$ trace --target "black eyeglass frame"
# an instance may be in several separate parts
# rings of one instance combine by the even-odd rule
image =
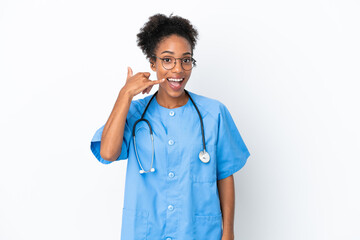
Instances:
[[[161,58],[154,55],[152,55],[152,57],[159,58],[161,61],[162,59],[162,65],[166,70],[170,70],[174,68],[176,65],[176,60],[179,59],[180,59],[181,66],[183,70],[188,71],[189,71],[193,69],[193,67],[196,67],[196,60],[192,57],[190,57],[193,63],[191,69],[188,70],[184,69],[183,64],[182,66],[183,60],[184,58],[188,58],[189,57],[177,58],[170,56],[175,59],[175,61],[174,66],[170,69],[165,68],[163,64],[164,62],[164,58],[170,58],[168,57]]]

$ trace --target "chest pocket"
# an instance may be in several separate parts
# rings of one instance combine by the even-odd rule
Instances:
[[[122,226],[121,235],[121,239],[128,240],[126,239],[137,240],[142,240],[146,239],[148,231],[147,232],[148,226],[148,212],[143,210],[137,210],[125,208],[123,208]]]
[[[199,154],[203,149],[203,145],[201,144],[195,144],[192,148],[191,163],[190,161],[191,166],[190,170],[191,176],[191,180],[194,182],[215,182],[217,178],[216,175],[216,145],[206,145],[206,150],[210,156],[210,161],[207,163],[203,163],[199,158]]]

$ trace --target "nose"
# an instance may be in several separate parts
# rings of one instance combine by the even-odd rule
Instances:
[[[182,72],[183,70],[181,64],[181,60],[180,59],[176,59],[174,69],[173,67],[172,72]]]

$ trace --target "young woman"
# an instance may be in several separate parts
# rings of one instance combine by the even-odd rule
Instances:
[[[134,74],[129,67],[126,83],[122,88],[107,122],[96,131],[91,142],[91,149],[96,158],[102,163],[107,164],[117,160],[128,159],[123,210],[121,240],[143,239],[186,240],[227,240],[234,239],[234,183],[232,175],[244,166],[250,154],[227,108],[219,101],[196,94],[185,89],[196,61],[193,54],[198,33],[188,20],[177,16],[158,14],[151,16],[138,35],[138,44],[150,62],[150,67],[156,74],[158,80],[149,80],[150,72],[141,72]],[[138,100],[132,98],[140,93],[149,93],[154,85],[158,85],[158,91],[154,94]]]

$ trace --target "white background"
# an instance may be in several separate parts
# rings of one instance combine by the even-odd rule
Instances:
[[[104,165],[98,162],[90,151],[90,140],[97,129],[106,122],[120,89],[124,85],[128,66],[132,67],[135,72],[152,70],[136,43],[136,34],[152,14],[159,13],[179,15],[189,19],[199,31],[199,40],[194,53],[198,63],[187,86],[190,91],[220,100],[228,107],[251,154],[245,167],[234,175],[236,183],[235,238],[251,240],[311,240],[360,239],[359,147],[360,143],[359,84],[360,49],[359,2],[334,0],[272,1],[146,1],[138,2],[67,0],[60,1],[32,0],[0,0],[0,7],[0,128],[1,138],[0,195],[0,240],[27,239],[92,239],[113,240],[120,239],[120,234],[126,161]]]

